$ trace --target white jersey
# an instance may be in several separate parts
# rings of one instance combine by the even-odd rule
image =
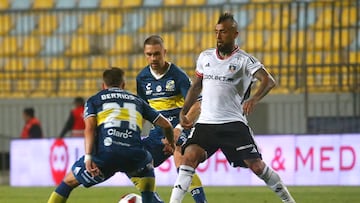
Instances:
[[[229,58],[225,59],[221,59],[218,55],[216,49],[212,48],[202,52],[199,56],[196,67],[196,75],[203,78],[202,85],[202,94],[201,113],[197,122],[198,123],[215,124],[219,124],[237,121],[241,121],[247,124],[247,120],[243,113],[242,103],[246,98],[246,93],[251,87],[252,81],[256,80],[252,75],[264,66],[255,58],[242,50],[238,48],[234,50]]]

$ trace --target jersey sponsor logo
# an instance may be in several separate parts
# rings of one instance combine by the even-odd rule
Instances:
[[[146,95],[148,95],[152,94],[151,83],[147,83],[145,87],[146,89]]]
[[[216,80],[226,82],[232,82],[233,80],[233,78],[229,78],[225,76],[212,75],[208,74],[204,74],[203,77],[204,80]]]
[[[112,144],[112,138],[111,137],[107,137],[105,138],[103,144],[104,142],[104,146],[111,146]]]
[[[159,84],[156,88],[156,92],[161,92],[162,90],[161,84],[160,86]]]
[[[115,129],[108,129],[107,134],[108,132],[108,135],[122,138],[126,139],[134,137],[132,135],[132,131],[128,130],[125,130],[125,132],[118,131]]]
[[[174,91],[175,89],[175,81],[173,80],[169,80],[166,82],[165,91]]]
[[[66,174],[69,162],[69,155],[68,148],[63,139],[56,139],[52,145],[50,149],[50,165],[52,177],[56,185],[60,184],[63,178]]]

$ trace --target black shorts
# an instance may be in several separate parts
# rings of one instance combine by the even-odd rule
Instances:
[[[231,166],[236,167],[247,167],[243,160],[261,158],[259,159],[263,159],[254,140],[252,132],[250,128],[242,122],[230,122],[232,123],[218,124],[196,124],[194,131],[190,135],[185,143],[182,148],[182,152],[183,154],[186,147],[192,144],[196,144],[202,147],[207,153],[208,157],[212,155],[219,149],[221,149],[228,161]]]

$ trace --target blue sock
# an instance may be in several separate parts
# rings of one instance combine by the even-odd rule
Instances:
[[[192,190],[191,189],[191,194],[196,203],[207,203],[207,202],[204,191],[202,187],[198,187],[200,188],[196,188]]]
[[[64,182],[62,181],[58,186],[55,191],[57,193],[62,196],[66,198],[68,198],[70,194],[73,189],[73,188],[68,185]]]
[[[142,202],[149,203],[151,203],[154,197],[154,193],[149,191],[143,191],[142,193],[141,191],[142,201]]]

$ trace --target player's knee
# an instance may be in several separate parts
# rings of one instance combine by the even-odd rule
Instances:
[[[191,166],[195,169],[198,165],[200,163],[206,159],[206,153],[200,146],[193,144],[194,145],[190,145],[185,149],[184,154],[182,160],[182,164]]]
[[[64,183],[73,188],[77,187],[79,184],[80,186],[80,184],[72,172],[70,172],[64,177],[63,181]]]

